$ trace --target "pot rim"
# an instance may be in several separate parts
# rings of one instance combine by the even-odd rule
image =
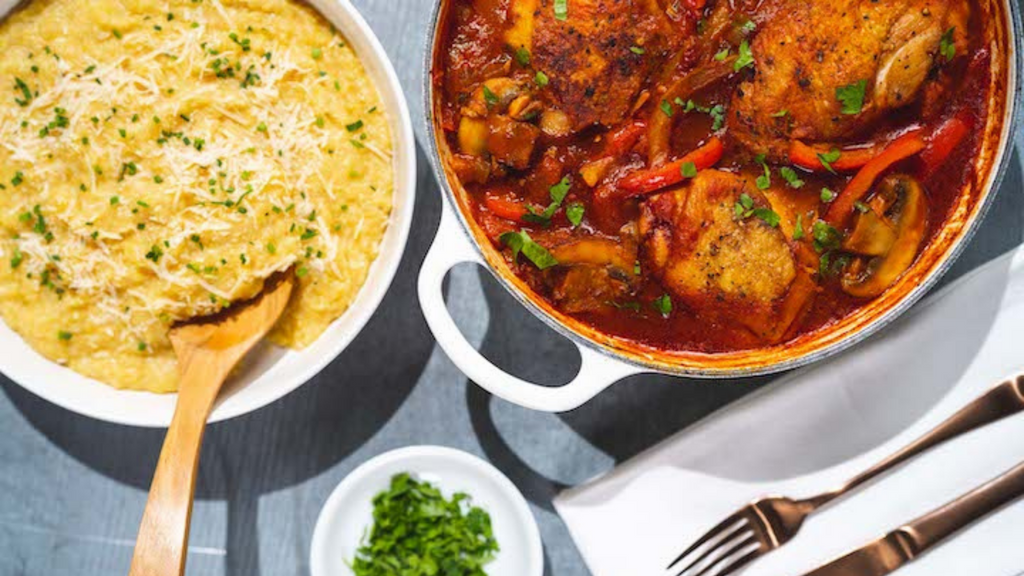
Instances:
[[[671,352],[643,354],[644,347],[626,349],[612,345],[629,339],[608,335],[593,328],[590,336],[570,327],[556,316],[562,314],[553,308],[546,309],[537,302],[540,296],[533,296],[514,284],[511,279],[500,271],[473,234],[473,227],[462,210],[441,158],[435,112],[433,72],[445,8],[452,0],[435,0],[429,22],[429,31],[424,52],[422,95],[428,161],[443,192],[443,199],[458,221],[463,239],[471,245],[489,272],[510,295],[546,325],[575,344],[641,370],[700,379],[721,379],[775,374],[806,366],[836,355],[869,338],[894,321],[927,294],[952,266],[973,237],[990,209],[1011,162],[1014,145],[1014,135],[1021,124],[1024,104],[1024,28],[1021,6],[1012,0],[992,0],[1002,9],[1007,38],[1003,60],[1007,66],[1003,119],[994,161],[988,168],[976,206],[957,236],[950,242],[931,269],[923,272],[921,281],[874,318],[833,342],[814,347],[810,351],[776,361],[767,361],[756,366],[733,366],[719,367],[701,366],[699,358],[712,358],[723,354],[687,354],[688,365],[672,364],[672,360],[682,360]],[[825,328],[806,335],[816,342],[833,329]],[[598,334],[605,342],[597,341]]]

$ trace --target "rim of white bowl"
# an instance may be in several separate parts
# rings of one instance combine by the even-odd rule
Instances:
[[[276,401],[309,381],[341,354],[362,330],[376,311],[392,283],[403,257],[412,224],[416,193],[416,150],[411,118],[405,94],[394,68],[378,38],[350,0],[309,0],[310,5],[341,32],[356,52],[361,63],[373,79],[379,95],[388,112],[391,125],[394,179],[393,204],[389,225],[366,280],[352,304],[313,345],[301,351],[284,351],[270,347],[263,348],[263,356],[270,349],[274,356],[258,375],[241,387],[227,386],[228,394],[220,399],[208,422],[215,423],[249,413]],[[145,427],[166,427],[170,423],[177,395],[115,389],[106,384],[79,374],[40,355],[0,319],[0,344],[9,347],[0,357],[0,371],[16,384],[51,403],[78,414],[117,424]],[[0,21],[21,3],[16,0],[0,0]],[[288,375],[280,374],[282,360],[291,366]],[[265,379],[274,379],[273,385],[253,386]],[[259,362],[250,357],[249,364],[259,366]]]
[[[395,449],[376,456],[360,465],[350,473],[334,488],[318,514],[311,541],[309,559],[311,570],[316,563],[317,552],[329,545],[327,527],[346,497],[378,470],[399,462],[415,458],[432,458],[447,459],[479,472],[494,483],[506,498],[515,516],[514,521],[526,531],[527,544],[529,548],[526,552],[530,557],[531,572],[521,576],[542,576],[544,568],[543,545],[538,526],[525,498],[512,481],[492,464],[470,453],[450,447],[431,445],[420,445]]]

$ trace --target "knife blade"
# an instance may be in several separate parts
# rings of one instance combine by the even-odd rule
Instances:
[[[891,573],[913,559],[916,555],[913,551],[913,544],[907,540],[907,536],[902,529],[898,529],[856,550],[834,560],[810,572],[805,576],[881,576]]]

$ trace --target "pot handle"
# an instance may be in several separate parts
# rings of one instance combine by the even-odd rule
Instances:
[[[507,373],[490,362],[471,345],[454,322],[444,300],[442,284],[449,271],[460,263],[472,263],[487,266],[464,232],[445,198],[439,230],[422,266],[418,280],[418,290],[421,306],[427,323],[440,346],[456,366],[475,383],[494,395],[527,408],[548,412],[565,412],[577,408],[622,378],[639,373],[643,370],[574,343],[582,357],[580,371],[568,384],[558,387],[541,386],[523,380]]]

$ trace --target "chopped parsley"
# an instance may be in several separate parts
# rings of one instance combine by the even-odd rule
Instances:
[[[681,173],[684,178],[693,178],[697,176],[698,171],[694,162],[683,162],[680,167]]]
[[[862,111],[864,102],[867,81],[863,79],[859,81],[849,85],[836,88],[836,98],[842,103],[841,113],[845,115],[854,115],[858,114]]]
[[[652,306],[664,317],[667,318],[672,313],[672,302],[670,297],[668,294],[664,294],[652,302]]]
[[[837,229],[819,219],[812,225],[812,232],[813,244],[816,251],[820,253],[831,251],[839,248],[842,240],[842,235]]]
[[[346,130],[350,132],[354,132],[364,127],[364,123],[361,119],[345,126]]]
[[[545,73],[541,71],[537,71],[535,78],[535,83],[541,88],[546,87],[549,83],[549,77]]]
[[[565,176],[557,183],[549,189],[549,194],[552,201],[544,211],[540,212],[536,211],[533,207],[528,207],[528,214],[523,216],[523,220],[533,223],[548,226],[551,219],[564,200],[571,187],[571,181],[569,177]]]
[[[554,14],[556,19],[562,21],[567,20],[568,16],[568,0],[554,0]]]
[[[801,240],[805,236],[802,219],[802,214],[797,214],[793,234],[792,236],[793,240]]]
[[[62,341],[69,341],[72,339],[73,335],[71,332],[65,331],[64,332],[63,330],[58,332],[58,339]]]
[[[862,213],[866,213],[870,211],[870,207],[866,204],[862,202],[858,201],[854,203],[854,207],[858,212]]]
[[[24,259],[24,254],[16,247],[10,261],[10,265],[12,269],[16,269],[20,266]]]
[[[719,61],[724,61],[728,56],[731,50],[727,47],[721,50],[714,55],[714,60]]]
[[[500,100],[497,95],[494,94],[492,90],[488,88],[485,83],[482,87],[483,94],[486,104],[490,107],[499,104]]]
[[[514,56],[516,61],[520,66],[525,67],[529,66],[531,58],[529,50],[524,47],[520,47],[515,51]]]
[[[771,114],[771,117],[776,118],[780,118],[784,117],[789,114],[789,113],[788,109],[783,109]]]
[[[638,55],[642,55],[646,53],[646,50],[643,48],[635,45],[630,47],[630,51],[635,54]]]
[[[390,486],[373,498],[373,525],[350,565],[355,576],[382,576],[413,575],[485,576],[484,566],[493,560],[499,549],[488,513],[479,507],[472,506],[470,497],[464,493],[457,493],[448,500],[435,485],[425,482],[419,482],[405,472],[391,477]]]
[[[752,216],[758,218],[771,227],[777,227],[780,222],[780,216],[768,207],[756,207],[750,194],[742,193],[734,206],[734,213],[737,218],[742,219],[746,219]]]
[[[817,156],[822,166],[832,174],[837,174],[831,163],[839,160],[841,156],[840,150],[833,148],[827,153],[818,153]]]
[[[574,227],[578,227],[581,223],[585,212],[585,208],[583,204],[578,202],[570,203],[566,208],[566,216],[572,225]]]
[[[666,116],[671,117],[674,115],[674,110],[671,103],[666,100],[662,100],[660,107],[661,110]]]
[[[765,159],[765,155],[761,154],[755,158],[755,162],[761,165],[763,169],[763,173],[756,178],[755,183],[759,190],[767,190],[771,185],[771,171]]]
[[[163,251],[159,246],[154,244],[151,247],[150,251],[145,254],[145,258],[154,262],[154,263],[158,263],[160,259],[163,255]]]
[[[547,249],[532,240],[525,230],[519,232],[506,232],[500,236],[501,242],[513,250],[513,261],[517,260],[520,254],[524,255],[538,268],[543,270],[559,264],[554,257]]]
[[[951,27],[943,33],[940,42],[940,54],[944,57],[947,62],[951,61],[956,55],[956,50],[954,38],[955,27]]]
[[[833,191],[827,187],[822,187],[820,194],[820,198],[823,203],[829,203],[834,200],[836,195],[834,191]]]
[[[792,188],[798,189],[802,187],[805,183],[798,175],[796,171],[789,167],[783,167],[778,170],[780,174]]]
[[[746,67],[753,66],[754,60],[749,44],[748,40],[743,40],[739,46],[738,51],[738,56],[733,66],[736,73]]]
[[[311,55],[314,60],[318,60],[322,58],[322,50],[319,48],[313,48],[311,52]]]
[[[12,186],[16,187],[21,185],[24,181],[25,178],[23,172],[17,170],[11,181]]]

